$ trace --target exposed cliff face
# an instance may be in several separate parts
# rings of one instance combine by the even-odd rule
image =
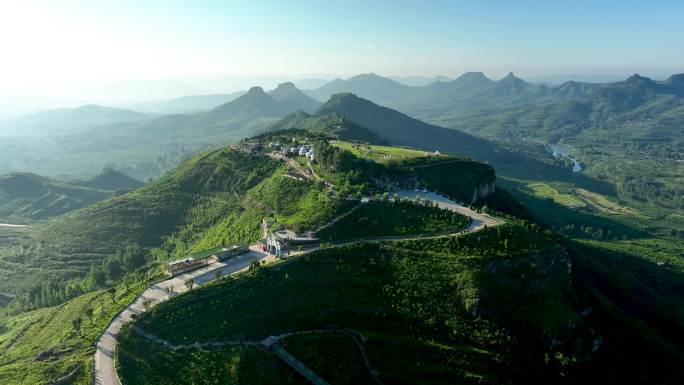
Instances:
[[[471,203],[474,203],[479,200],[487,197],[494,193],[496,188],[494,180],[493,182],[488,182],[481,185],[473,190],[473,194],[472,198]]]
[[[494,169],[488,164],[461,158],[435,157],[437,158],[417,158],[403,161],[387,169],[388,178],[401,186],[424,188],[440,193],[457,200],[471,203],[494,193],[496,176]]]

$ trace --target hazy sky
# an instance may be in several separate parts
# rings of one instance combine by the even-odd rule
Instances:
[[[134,80],[165,79],[171,95],[176,87],[199,92],[217,92],[206,79],[245,75],[273,75],[287,79],[316,76],[343,76],[371,72],[387,75],[444,75],[455,77],[468,70],[480,70],[495,78],[512,71],[524,76],[555,74],[612,74],[684,72],[684,1],[425,1],[378,0],[312,1],[110,1],[62,1],[0,0],[0,95],[20,94],[70,98],[93,91],[93,86],[110,82],[109,87],[126,88]]]

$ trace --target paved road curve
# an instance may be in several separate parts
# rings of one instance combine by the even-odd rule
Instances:
[[[11,224],[1,223],[0,222],[0,227],[18,228],[21,228],[29,226],[27,225]]]
[[[399,198],[413,199],[417,196],[422,200],[429,200],[437,204],[438,207],[454,211],[471,218],[471,222],[469,226],[466,230],[471,232],[479,230],[486,226],[491,227],[505,223],[500,220],[483,213],[480,213],[438,194],[427,191],[428,192],[405,190],[399,190],[396,193]]]
[[[196,285],[199,286],[216,279],[216,270],[221,270],[221,276],[233,274],[246,270],[254,260],[272,262],[275,258],[262,252],[255,246],[251,246],[251,252],[234,257],[223,262],[219,262],[203,268],[162,281],[151,286],[146,290],[131,304],[118,315],[110,324],[97,343],[94,368],[94,383],[100,385],[121,385],[120,381],[117,375],[114,363],[114,353],[117,343],[116,339],[123,325],[131,321],[131,316],[135,314],[139,315],[145,312],[143,302],[148,300],[154,305],[166,300],[173,296],[188,290],[185,284],[186,280],[193,279]]]
[[[140,315],[146,311],[143,305],[143,301],[149,301],[153,306],[189,289],[184,285],[186,280],[193,279],[197,287],[216,279],[216,270],[221,270],[221,276],[239,273],[248,269],[251,263],[256,260],[268,262],[275,262],[275,257],[262,252],[257,245],[251,245],[249,253],[234,257],[224,261],[156,283],[143,292],[136,300],[123,310],[110,324],[98,341],[96,349],[94,365],[94,384],[99,385],[121,385],[115,368],[114,355],[118,336],[123,325],[131,321],[131,316],[135,314]],[[505,223],[500,220],[470,209],[435,193],[401,190],[396,193],[398,197],[414,199],[417,195],[421,199],[433,201],[440,207],[461,213],[472,219],[467,231],[474,232],[488,226],[495,226]],[[317,246],[300,251],[291,251],[290,258],[317,250]],[[363,240],[342,243],[337,246],[359,242]],[[392,236],[385,240],[394,240]],[[374,239],[378,241],[384,239]]]

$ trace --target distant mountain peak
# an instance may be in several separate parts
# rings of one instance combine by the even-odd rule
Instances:
[[[522,79],[515,76],[513,72],[509,72],[509,74],[503,78],[496,82],[496,88],[498,93],[502,95],[507,95],[516,93],[521,92],[529,88],[530,84],[526,82]]]
[[[265,92],[263,88],[259,86],[254,86],[249,88],[248,92],[232,101],[226,104],[253,103],[261,104],[264,103],[275,103],[275,100]]]
[[[634,74],[625,80],[624,84],[625,83],[629,85],[635,85],[650,86],[655,85],[655,82],[651,79],[647,77],[642,76],[638,74]]]
[[[374,73],[366,73],[362,74],[359,74],[352,77],[349,79],[355,79],[372,78],[376,79],[381,78],[385,79],[383,77],[378,75]]]
[[[515,76],[516,75],[512,72],[509,72],[505,77],[500,80],[501,81],[523,81],[523,80]]]
[[[223,118],[228,118],[233,119],[237,116],[244,116],[255,113],[265,116],[282,116],[289,112],[287,108],[267,93],[261,87],[255,86],[250,88],[248,92],[232,101],[219,106],[212,110],[210,113]]]
[[[119,171],[109,168],[105,168],[99,173],[88,179],[75,183],[82,186],[83,186],[105,190],[109,190],[113,191],[123,189],[134,189],[142,186],[144,183],[129,176]]]
[[[279,84],[278,85],[275,89],[276,90],[280,89],[287,90],[297,90],[297,88],[293,82],[283,82]]]
[[[347,79],[346,82],[357,83],[363,83],[371,85],[391,85],[401,87],[407,87],[387,77],[384,77],[374,73],[365,73],[353,76]]]
[[[484,79],[489,80],[484,74],[483,72],[475,71],[469,71],[471,72],[466,72],[461,75],[458,79]]]
[[[105,107],[95,104],[85,104],[87,105],[83,105],[76,108],[78,110],[91,110],[100,109],[104,109]]]
[[[268,92],[268,95],[284,105],[291,111],[301,110],[309,112],[313,112],[321,103],[305,94],[300,90],[291,82],[285,82],[279,84],[276,88]]]
[[[491,79],[487,78],[482,72],[465,72],[460,76],[456,79],[451,82],[452,84],[461,86],[470,87],[475,87],[488,84],[492,82]]]
[[[646,81],[650,81],[651,79],[640,75],[635,73],[627,79],[625,80],[628,82]]]
[[[329,100],[319,106],[315,112],[315,115],[319,116],[336,112],[339,112],[337,108],[343,108],[351,106],[363,106],[374,103],[366,99],[360,97],[353,93],[347,92],[340,92],[330,96]]]
[[[265,94],[265,92],[263,88],[259,86],[252,86],[254,87],[250,87],[247,93],[248,94],[253,94],[251,95],[260,94]]]
[[[299,94],[304,94],[291,82],[284,82],[279,84],[276,88],[268,92],[268,94],[277,99],[277,100],[288,95]]]
[[[360,100],[362,99],[355,94],[350,92],[341,92],[332,95],[326,104],[332,102],[340,102],[347,101]]]
[[[681,74],[674,74],[669,77],[666,81],[666,83],[675,84],[684,84],[684,73],[679,73]]]
[[[333,95],[342,92],[352,92],[364,98],[382,102],[390,100],[395,100],[404,96],[408,92],[412,91],[413,88],[400,83],[387,77],[383,77],[373,73],[366,73],[353,76],[343,80],[337,79],[318,88],[307,93],[318,100],[327,100]]]

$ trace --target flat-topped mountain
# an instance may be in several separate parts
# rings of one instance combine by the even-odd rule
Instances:
[[[279,102],[288,106],[290,110],[302,110],[308,113],[313,112],[321,103],[302,92],[291,82],[280,83],[275,89],[268,92],[269,95]]]
[[[457,78],[451,81],[443,82],[437,82],[430,85],[430,87],[448,87],[454,89],[472,89],[486,86],[492,84],[494,81],[488,78],[481,72],[466,72]]]

